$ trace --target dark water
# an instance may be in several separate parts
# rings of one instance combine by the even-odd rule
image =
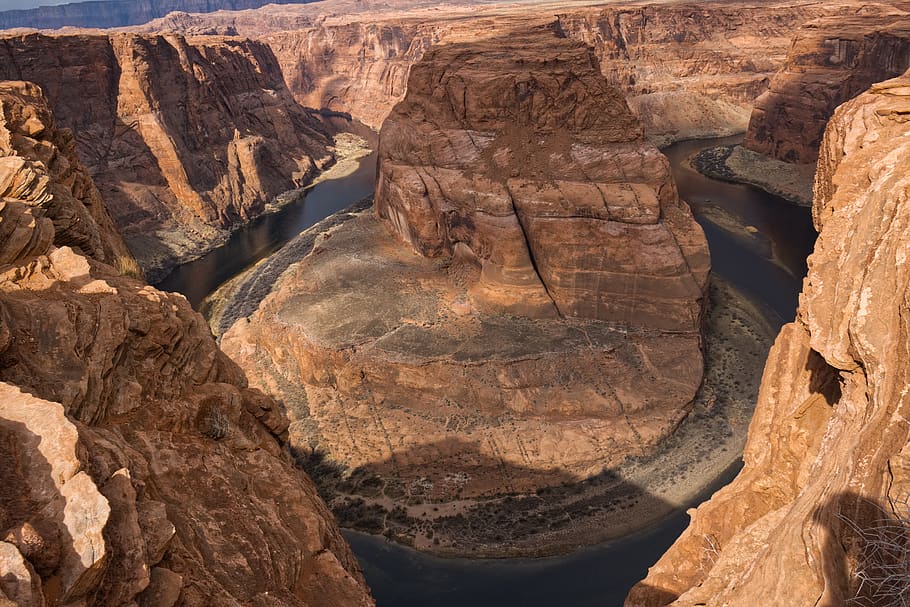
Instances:
[[[738,143],[742,138],[681,142],[663,150],[670,160],[681,198],[689,202],[699,222],[705,230],[711,253],[713,271],[773,312],[780,323],[789,322],[794,318],[803,279],[807,271],[806,260],[812,250],[816,237],[809,209],[798,206],[751,186],[727,183],[707,178],[686,166],[685,159],[693,153],[708,147]],[[718,205],[744,223],[756,227],[759,234],[770,242],[776,264],[763,253],[743,244],[742,240],[720,229],[700,215],[700,208],[707,204]]]
[[[648,569],[671,545],[688,524],[688,516],[680,510],[650,529],[617,541],[577,551],[571,555],[546,559],[508,559],[498,560],[442,559],[422,554],[376,537],[350,532],[345,532],[364,570],[379,607],[515,606],[528,607],[560,605],[609,607],[621,605],[630,587],[645,576]],[[677,143],[664,151],[670,159],[681,196],[691,204],[706,233],[711,251],[714,272],[750,295],[782,324],[793,319],[809,253],[815,238],[808,209],[801,208],[749,186],[724,183],[706,178],[684,166],[683,159],[701,149],[734,141],[729,139]],[[195,306],[223,282],[273,252],[304,229],[373,192],[375,155],[364,158],[358,171],[350,177],[324,182],[310,189],[303,200],[234,234],[228,244],[195,262],[180,267],[157,286],[184,293]],[[758,230],[767,247],[763,251],[724,231],[699,216],[699,210],[708,205],[716,205]],[[736,476],[738,465],[727,471],[697,502],[705,499]]]
[[[178,267],[155,286],[163,291],[175,291],[185,295],[193,307],[198,310],[203,299],[216,290],[220,285],[276,251],[306,228],[372,194],[374,186],[376,155],[375,151],[362,159],[356,172],[347,177],[322,182],[302,192],[300,199],[287,205],[277,212],[260,217],[249,225],[233,233],[227,243],[197,260]]]

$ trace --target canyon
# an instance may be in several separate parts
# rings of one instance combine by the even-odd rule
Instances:
[[[158,281],[176,264],[193,258],[223,242],[233,228],[263,213],[278,195],[306,184],[333,160],[332,140],[321,123],[292,99],[283,82],[281,70],[269,48],[257,42],[219,38],[185,38],[181,36],[143,36],[128,33],[107,35],[10,35],[0,38],[0,78],[31,81],[41,86],[60,124],[74,133],[76,152],[94,180],[115,223],[150,281]]]
[[[691,500],[745,449],[741,474],[696,510],[686,531],[627,597],[626,606],[877,603],[902,592],[884,573],[883,549],[904,548],[907,526],[908,251],[907,167],[910,97],[909,3],[470,3],[441,7],[424,2],[330,0],[205,14],[175,13],[127,31],[2,34],[0,42],[0,605],[373,605],[365,578],[337,523],[448,556],[537,556],[565,551],[650,525]],[[726,180],[747,179],[736,167],[796,183],[814,175],[812,193],[803,195],[819,234],[794,321],[784,325],[768,356],[747,441],[744,436],[766,350],[764,312],[711,273],[706,237],[678,190],[658,144],[745,132],[744,145],[712,151],[709,160]],[[261,286],[219,344],[185,298],[147,285],[280,205],[305,203],[300,191],[343,156],[330,116],[381,127],[375,195],[309,229],[250,274]],[[692,205],[715,209],[703,228],[725,230],[788,270],[756,228],[710,199]],[[244,2],[187,4],[193,10],[252,7]]]
[[[906,166],[910,142],[905,114],[910,110],[910,73],[878,84],[837,110],[828,126],[821,147],[812,213],[819,235],[801,297],[797,320],[783,328],[770,354],[744,457],[745,467],[736,480],[692,513],[692,525],[631,594],[625,605],[753,605],[756,596],[772,596],[782,604],[842,605],[855,598],[861,604],[879,604],[905,596],[898,586],[906,570],[896,569],[897,578],[886,578],[885,569],[903,566],[894,559],[907,534],[907,419],[908,277],[906,269],[908,219]]]
[[[24,606],[95,604],[188,605],[373,605],[359,567],[308,477],[295,468],[284,446],[287,422],[279,403],[248,387],[241,370],[218,350],[203,319],[179,295],[160,292],[105,262],[127,265],[125,251],[85,170],[73,156],[71,135],[56,128],[45,99],[35,84],[7,81],[0,84],[0,182],[3,190],[0,210],[0,516],[0,603]]]
[[[622,513],[640,498],[615,471],[631,458],[645,464],[694,407],[703,376],[702,316],[710,264],[704,234],[677,193],[666,158],[651,144],[618,89],[605,82],[591,48],[562,36],[552,26],[523,30],[522,35],[434,47],[411,69],[407,95],[383,124],[373,213],[359,210],[315,230],[309,248],[288,245],[300,254],[252,316],[238,320],[222,337],[222,349],[245,369],[253,384],[288,405],[291,445],[310,459],[309,466],[337,515],[347,523],[445,554],[520,555],[590,542],[631,524]],[[561,487],[594,480],[588,511],[538,528],[535,522],[489,524],[491,512]],[[555,491],[545,506],[572,508],[581,489],[561,499]],[[667,505],[650,504],[641,518],[657,517]]]

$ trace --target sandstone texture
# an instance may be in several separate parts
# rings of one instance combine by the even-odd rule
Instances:
[[[591,478],[635,455],[651,454],[684,418],[703,379],[701,316],[709,268],[706,241],[686,205],[678,200],[666,159],[641,137],[641,128],[619,92],[603,80],[591,49],[543,28],[524,31],[520,37],[434,47],[412,71],[407,96],[382,127],[374,214],[362,212],[321,234],[309,255],[288,270],[251,319],[240,320],[224,335],[221,346],[247,369],[254,384],[286,402],[291,418],[291,442],[301,451],[344,467],[347,481],[335,508],[387,508],[393,518],[422,501],[485,522],[476,502]],[[440,550],[475,554],[484,547],[465,537],[436,539]]]
[[[308,477],[295,468],[283,444],[288,422],[279,403],[248,387],[243,372],[218,349],[202,317],[180,295],[162,293],[103,262],[123,248],[101,222],[88,223],[104,215],[83,168],[67,156],[69,135],[56,129],[34,84],[5,82],[0,85],[4,122],[0,127],[0,183],[4,184],[0,213],[0,603],[27,606],[61,605],[86,606],[259,605],[299,607],[306,605],[373,605],[356,562]]]
[[[247,40],[125,34],[53,36],[33,34],[0,38],[0,78],[29,80],[41,85],[61,126],[74,131],[76,152],[94,178],[108,211],[151,281],[159,279],[176,263],[196,256],[223,240],[232,228],[259,215],[276,195],[308,183],[332,158],[330,139],[316,120],[293,100],[284,83],[281,70],[268,46]]]
[[[797,321],[783,328],[769,357],[744,456],[745,467],[737,479],[692,513],[691,526],[626,599],[627,606],[678,605],[756,605],[773,597],[774,604],[835,606],[847,604],[890,605],[906,600],[906,546],[908,530],[908,395],[910,348],[907,257],[910,253],[907,160],[910,155],[910,73],[875,86],[836,110],[823,140],[815,185],[813,216],[820,234],[803,288]]]
[[[652,140],[661,144],[685,138],[726,135],[745,131],[754,98],[764,91],[771,76],[783,65],[793,33],[805,22],[824,15],[845,13],[847,3],[678,3],[594,3],[589,7],[547,2],[517,3],[460,3],[428,6],[425,2],[357,2],[332,0],[306,5],[277,6],[248,11],[172,15],[142,27],[146,31],[233,34],[253,37],[269,45],[281,64],[288,87],[298,101],[307,106],[345,112],[378,129],[395,104],[404,97],[410,69],[433,44],[521,34],[529,26],[553,22],[554,15],[563,34],[595,47],[605,77],[625,92]]]
[[[781,71],[772,78],[769,90],[756,99],[744,145],[748,149],[782,161],[798,164],[815,164],[827,123],[838,106],[866,90],[870,85],[902,74],[910,65],[910,15],[905,4],[871,4],[856,8],[849,14],[824,17],[808,23],[798,30]]]

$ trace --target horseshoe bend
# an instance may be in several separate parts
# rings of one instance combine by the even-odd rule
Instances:
[[[910,599],[908,480],[907,188],[910,9],[908,2],[490,2],[356,1],[150,0],[141,5],[112,0],[36,8],[39,0],[18,0],[17,10],[0,10],[0,58],[0,607],[191,606],[624,605],[628,606],[901,605]]]

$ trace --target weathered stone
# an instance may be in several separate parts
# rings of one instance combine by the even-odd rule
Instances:
[[[784,327],[770,354],[744,457],[745,468],[734,482],[693,512],[690,527],[627,598],[626,605],[708,605],[747,606],[773,598],[776,605],[843,605],[855,598],[862,604],[888,604],[896,589],[874,579],[882,567],[903,566],[883,552],[874,550],[886,524],[897,551],[907,540],[909,480],[906,474],[910,369],[908,316],[910,207],[907,161],[910,156],[910,73],[875,86],[836,110],[823,140],[816,179],[813,214],[820,233],[804,284],[797,321]]]

